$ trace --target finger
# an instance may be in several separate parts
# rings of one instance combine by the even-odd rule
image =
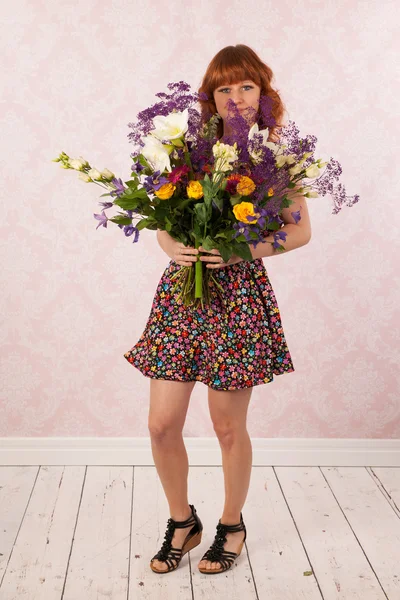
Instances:
[[[181,266],[191,267],[193,266],[193,262],[191,260],[190,262],[182,260],[176,260],[175,262]]]
[[[198,254],[199,250],[193,247],[188,247],[186,246],[182,243],[179,244],[179,249],[182,254],[185,253],[194,253]]]
[[[220,254],[219,253],[217,249],[205,250],[201,245],[199,248],[200,252],[201,251],[212,254],[218,254],[216,253]]]
[[[204,261],[208,262],[209,261],[214,262],[221,263],[221,256],[219,253],[218,255],[210,256],[200,256],[200,260],[204,262]]]

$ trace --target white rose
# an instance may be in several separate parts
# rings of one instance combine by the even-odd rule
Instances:
[[[233,146],[226,144],[222,143],[219,141],[212,147],[213,154],[215,158],[215,169],[224,172],[232,169],[231,163],[238,159],[237,146],[236,141]]]
[[[258,164],[261,162],[262,158],[262,152],[260,149],[256,151],[252,150],[249,150],[249,153],[252,159],[253,163],[257,165]]]
[[[286,163],[286,155],[281,154],[277,156],[276,155],[275,163],[276,161],[276,166],[279,168],[283,167]]]
[[[217,141],[212,148],[213,154],[215,158],[224,158],[230,162],[232,162],[238,159],[237,148],[236,141],[233,146],[226,144]]]
[[[306,169],[305,174],[307,178],[315,178],[319,176],[319,169],[317,165],[316,164],[312,164]]]
[[[143,138],[145,145],[141,150],[141,153],[145,158],[153,167],[155,171],[159,170],[162,174],[164,170],[171,171],[171,167],[169,153],[170,153],[169,149],[162,144],[159,140],[152,135],[149,135]]]
[[[303,165],[301,164],[296,164],[296,165],[290,168],[289,170],[289,174],[292,175],[296,175],[302,171],[303,169]]]
[[[158,115],[153,119],[153,124],[155,128],[151,130],[151,134],[160,140],[166,139],[171,140],[183,137],[188,128],[188,108],[180,112],[173,112],[166,116]]]

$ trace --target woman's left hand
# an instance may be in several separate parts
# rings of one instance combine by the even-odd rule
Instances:
[[[209,251],[204,250],[204,249],[201,245],[198,251],[207,253],[206,255],[200,256],[200,261],[207,262],[206,267],[214,269],[229,266],[243,261],[244,259],[234,254],[229,258],[228,262],[221,262],[221,258],[222,258],[220,253],[217,249],[213,249]]]

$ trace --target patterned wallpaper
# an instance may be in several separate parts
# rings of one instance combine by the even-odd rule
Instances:
[[[280,308],[284,330],[296,370],[254,388],[247,418],[251,437],[309,437],[394,438],[400,435],[399,267],[399,203],[394,179],[399,151],[398,86],[398,5],[388,0],[248,2],[142,2],[122,0],[58,3],[17,1],[3,7],[1,135],[3,176],[1,223],[1,361],[0,372],[0,436],[148,436],[149,381],[122,356],[138,340],[144,328],[159,279],[169,260],[157,243],[154,232],[143,231],[136,246],[116,226],[95,230],[100,188],[80,182],[75,174],[50,161],[63,151],[74,157],[81,155],[100,170],[107,166],[125,181],[130,175],[128,124],[171,81],[186,80],[196,89],[212,56],[226,44],[247,43],[270,65],[290,118],[296,122],[302,134],[312,133],[318,137],[317,155],[327,161],[331,155],[341,162],[348,195],[360,194],[360,203],[333,216],[329,197],[308,200],[312,224],[312,242],[294,251],[264,260]],[[205,384],[195,384],[184,430],[186,436],[213,436]]]

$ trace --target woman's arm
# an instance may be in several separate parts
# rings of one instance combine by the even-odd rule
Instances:
[[[286,241],[279,239],[276,241],[285,248],[285,252],[276,250],[271,243],[264,243],[260,242],[255,248],[250,244],[250,250],[253,256],[253,260],[285,253],[307,244],[311,238],[311,225],[306,198],[300,194],[288,198],[294,202],[289,207],[282,210],[281,217],[285,225],[277,231],[286,233]],[[300,219],[297,224],[291,213],[300,211]],[[274,242],[274,235],[272,234],[263,238],[267,242]]]
[[[168,257],[172,259],[173,255],[173,245],[176,241],[171,237],[167,231],[163,230],[157,229],[157,240],[160,246],[163,250],[168,256]]]

